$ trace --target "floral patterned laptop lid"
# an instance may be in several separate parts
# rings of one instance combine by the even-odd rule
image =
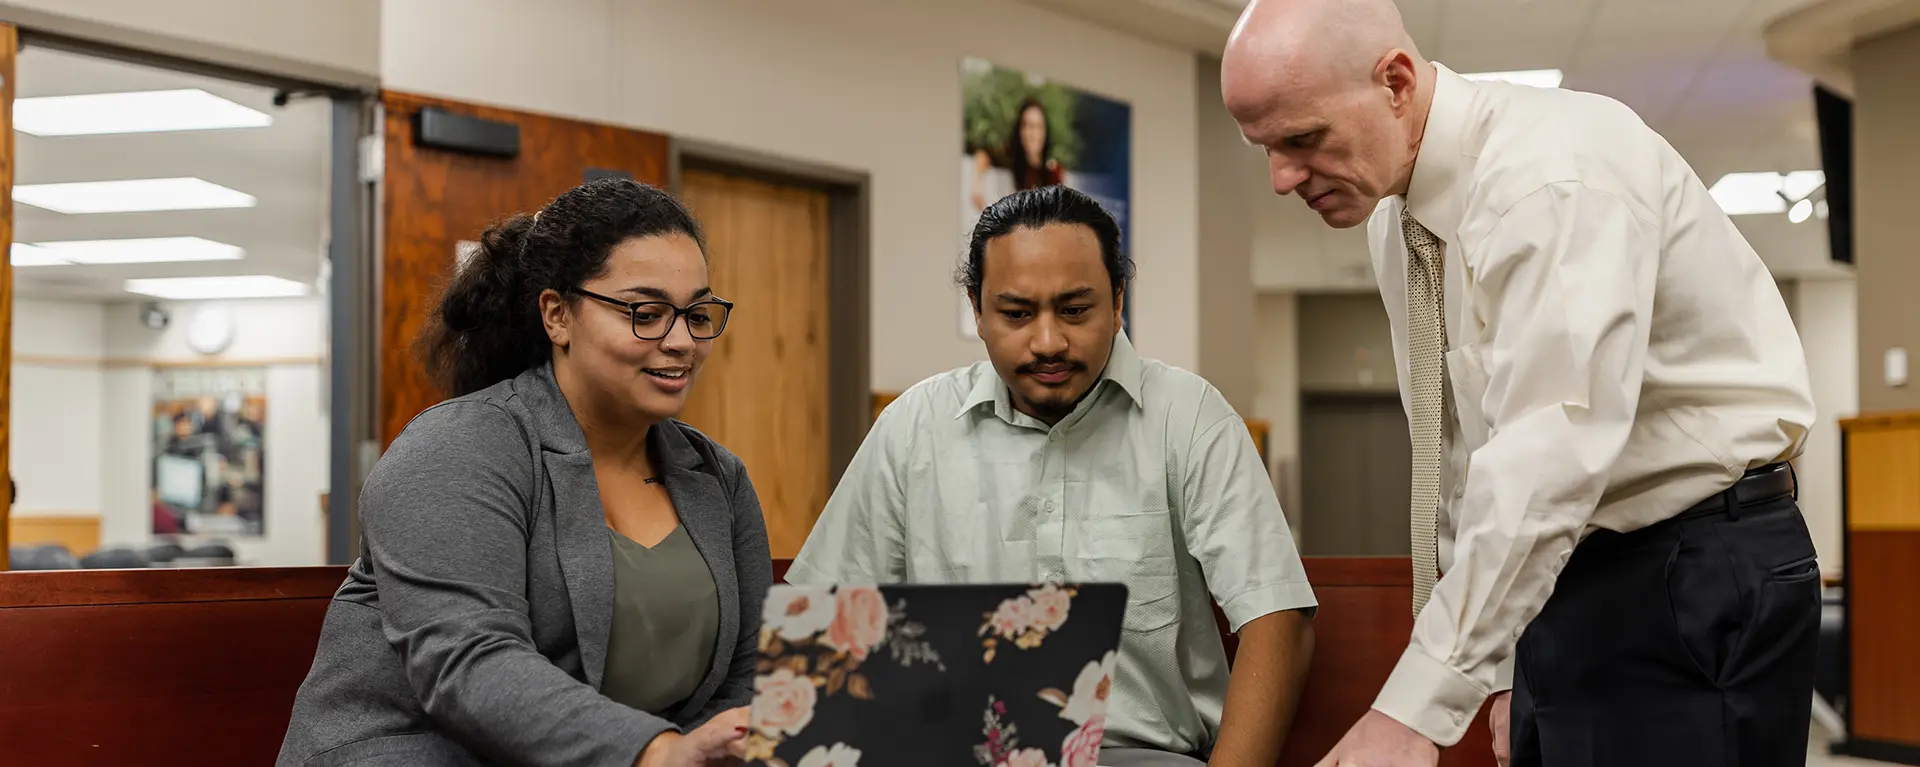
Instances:
[[[768,594],[761,633],[747,762],[778,767],[944,767],[1096,767],[1128,592],[1119,584],[820,586],[777,585]]]

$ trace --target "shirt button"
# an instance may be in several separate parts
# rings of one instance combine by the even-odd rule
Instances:
[[[1055,509],[1055,505],[1053,501],[1049,500],[1044,503],[1044,510],[1048,513],[1052,513]]]
[[[1048,432],[1050,441],[1059,442],[1062,438],[1062,432],[1056,430]]]

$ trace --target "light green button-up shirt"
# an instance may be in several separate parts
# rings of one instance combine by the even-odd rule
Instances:
[[[1008,388],[988,361],[929,378],[906,391],[881,413],[786,576],[789,583],[1008,583],[1117,581],[1128,585],[1129,597],[1106,730],[1106,745],[1193,753],[1210,751],[1219,728],[1230,676],[1211,606],[1219,603],[1234,630],[1265,614],[1317,605],[1275,493],[1245,424],[1215,388],[1191,372],[1139,357],[1124,334],[1117,336],[1103,377],[1072,413],[1053,427],[1013,409]]]

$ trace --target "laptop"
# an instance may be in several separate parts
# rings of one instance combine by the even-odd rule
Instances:
[[[907,765],[931,767],[1093,767],[1097,762],[1127,597],[1124,584],[1055,583],[1039,585],[998,584],[773,586],[768,596],[758,653],[747,763],[783,767],[837,767]]]

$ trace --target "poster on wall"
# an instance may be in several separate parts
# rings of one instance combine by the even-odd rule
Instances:
[[[961,166],[962,243],[966,242],[984,207],[1016,191],[1059,183],[1085,193],[1100,202],[1120,225],[1122,252],[1130,250],[1131,106],[1037,75],[999,66],[970,56],[962,61],[963,135]],[[967,339],[979,338],[972,307],[963,290],[960,299],[960,332]],[[1131,302],[1126,303],[1122,326],[1130,330]]]
[[[264,431],[266,412],[266,368],[165,368],[156,370],[154,383],[151,504],[153,533],[255,537],[264,535]]]

